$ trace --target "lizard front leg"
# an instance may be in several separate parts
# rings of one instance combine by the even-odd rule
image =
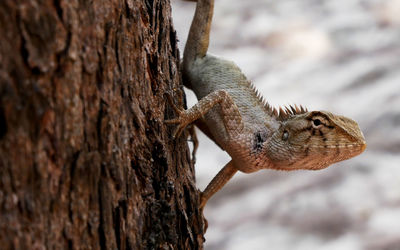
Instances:
[[[179,124],[173,134],[174,138],[180,134],[187,125],[200,118],[219,103],[221,116],[229,138],[233,140],[242,133],[244,127],[241,115],[237,107],[228,93],[223,90],[217,90],[202,98],[198,103],[188,110],[182,110],[177,108],[173,103],[171,96],[168,95],[168,99],[172,106],[179,116],[176,118],[164,121],[170,124]],[[232,159],[213,179],[203,192],[201,193],[200,210],[204,207],[209,198],[224,186],[238,170],[234,165]]]
[[[238,135],[242,131],[244,127],[241,115],[236,105],[233,101],[230,95],[224,90],[218,90],[211,93],[204,97],[196,104],[191,108],[187,110],[180,109],[175,106],[170,95],[167,95],[168,100],[178,115],[178,117],[170,120],[166,120],[165,123],[170,124],[177,124],[177,127],[174,132],[172,136],[174,138],[180,135],[184,128],[191,123],[200,118],[208,112],[212,108],[219,104],[220,108],[221,115],[225,128],[229,137],[233,138]]]

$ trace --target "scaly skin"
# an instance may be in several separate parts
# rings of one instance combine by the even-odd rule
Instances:
[[[195,15],[191,26],[187,43],[185,48],[182,69],[185,85],[193,90],[200,101],[189,110],[180,110],[171,103],[178,114],[177,118],[165,122],[178,125],[173,136],[178,136],[185,127],[196,120],[202,124],[200,128],[233,158],[214,178],[201,195],[201,210],[212,195],[225,185],[228,180],[238,171],[249,173],[264,169],[290,170],[303,169],[315,170],[325,168],[333,163],[354,157],[362,152],[366,147],[365,139],[356,122],[351,119],[324,111],[315,111],[309,112],[302,107],[290,107],[278,111],[265,102],[237,66],[232,62],[207,54],[210,28],[214,4],[214,0],[198,0]]]

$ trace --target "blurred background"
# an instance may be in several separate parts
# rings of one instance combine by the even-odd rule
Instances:
[[[268,102],[276,107],[280,105],[299,104],[306,106],[310,110],[325,110],[351,117],[358,122],[366,138],[368,146],[363,154],[320,171],[301,171],[285,172],[264,170],[248,175],[239,173],[219,192],[211,199],[205,209],[205,215],[209,223],[206,239],[205,249],[251,250],[255,249],[294,250],[326,249],[333,250],[400,250],[400,0],[250,0],[216,0],[209,52],[234,61],[257,87]],[[221,168],[229,161],[230,157],[205,136],[198,131],[200,143],[196,166],[197,187],[202,190]],[[194,3],[172,0],[173,21],[178,35],[181,57],[195,7]],[[190,91],[186,91],[190,107],[197,101]]]

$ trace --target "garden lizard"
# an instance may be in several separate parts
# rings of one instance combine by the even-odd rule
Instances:
[[[195,122],[202,131],[231,156],[231,161],[224,166],[201,194],[200,206],[202,210],[210,197],[227,183],[230,178],[238,171],[250,173],[263,169],[290,170],[303,169],[314,170],[326,168],[333,163],[353,157],[363,152],[366,147],[365,139],[357,123],[349,118],[324,111],[308,111],[301,106],[290,106],[285,108],[275,109],[264,100],[238,67],[233,62],[208,54],[209,36],[214,4],[214,0],[198,0],[194,17],[192,22],[184,52],[183,59],[181,66],[184,85],[194,91],[199,101],[191,108],[187,110],[180,109],[173,104],[172,97],[168,98],[178,117],[164,122],[178,125],[173,134],[173,138],[177,137],[187,125]]]

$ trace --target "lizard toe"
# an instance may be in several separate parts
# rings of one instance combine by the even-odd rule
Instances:
[[[184,111],[184,109],[181,109],[176,106],[172,98],[172,95],[171,94],[167,92],[166,94],[165,92],[165,96],[166,96],[168,101],[170,105],[178,115],[181,115]]]
[[[176,124],[180,123],[180,119],[179,118],[176,118],[172,119],[164,120],[164,123],[169,124]]]

